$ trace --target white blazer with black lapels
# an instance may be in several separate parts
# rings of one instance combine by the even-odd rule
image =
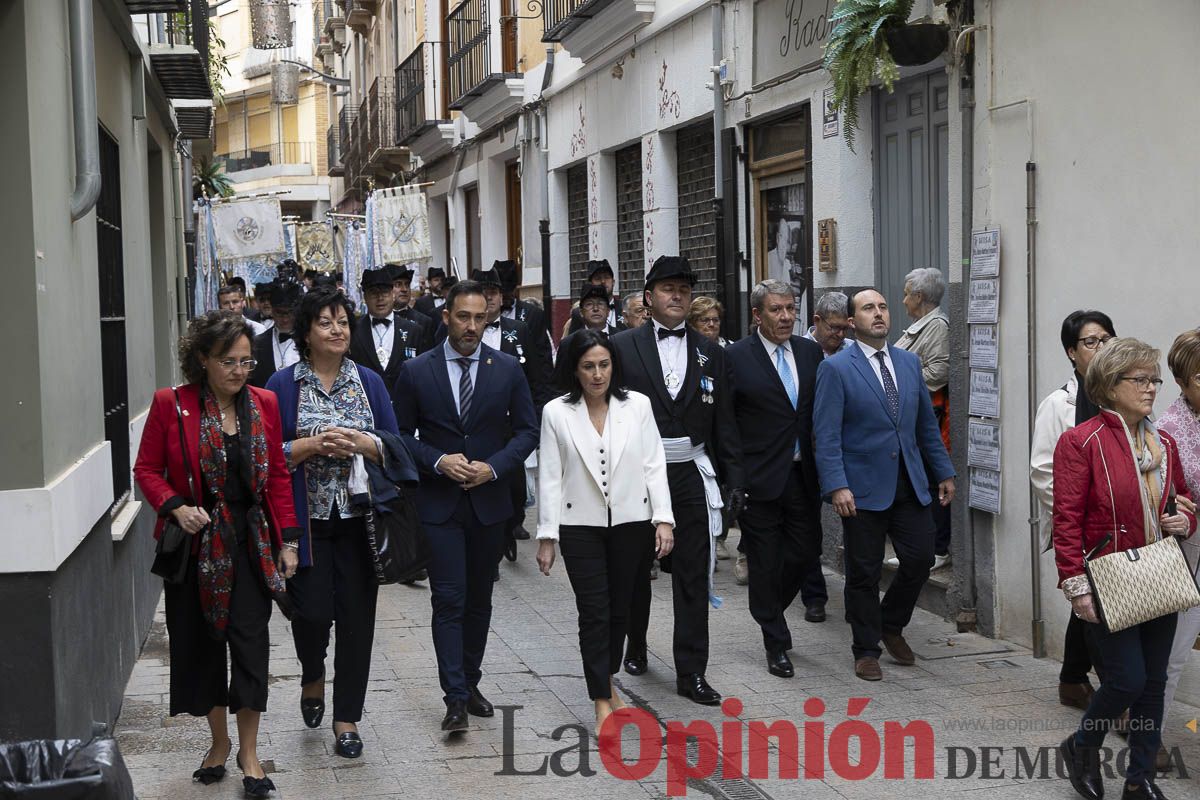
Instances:
[[[663,446],[648,397],[629,390],[626,401],[611,396],[606,426],[610,452],[601,452],[605,449],[590,420],[585,400],[570,405],[563,396],[548,402],[543,409],[538,466],[539,477],[537,538],[558,540],[560,525],[606,527],[641,521],[674,524]]]

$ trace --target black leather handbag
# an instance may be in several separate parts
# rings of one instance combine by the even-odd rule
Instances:
[[[386,511],[378,510],[374,503],[369,505],[365,518],[366,531],[377,583],[383,585],[401,582],[415,573],[426,568],[432,559],[432,551],[423,529],[410,492],[397,485],[399,497],[389,503]]]
[[[192,536],[182,529],[172,517],[167,517],[156,545],[155,557],[150,572],[164,579],[166,583],[180,584],[185,582],[191,559],[191,546]],[[196,493],[183,430],[181,408],[177,388],[174,391],[181,450],[187,476],[189,491],[193,499],[189,500],[188,504],[195,505]]]

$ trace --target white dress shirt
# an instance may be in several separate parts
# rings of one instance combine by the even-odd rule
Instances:
[[[485,326],[482,337],[482,343],[497,350],[501,350],[501,342],[502,332],[501,325],[498,318],[495,326],[489,324]]]
[[[663,373],[664,383],[672,400],[676,399],[681,389],[687,370],[687,336],[658,338],[658,329],[668,329],[656,320],[652,320],[659,355]],[[686,322],[682,322],[670,331],[686,328]],[[673,374],[675,381],[669,380]]]
[[[244,317],[244,321],[254,330],[254,335],[258,335],[264,332],[268,329],[267,326],[260,322],[249,318]]]
[[[375,317],[370,317],[370,328],[376,353],[382,369],[386,370],[392,353],[394,341],[394,333],[396,326],[396,316],[394,312],[384,318],[391,320],[390,324],[375,325]]]
[[[891,358],[889,350],[885,342],[883,347],[878,350],[866,344],[861,340],[856,340],[856,344],[861,348],[867,359],[881,386],[884,390],[886,395],[886,388],[883,379],[879,361],[874,355],[878,352],[882,352],[893,381],[896,386],[898,393],[900,388],[897,373]]]
[[[293,338],[280,342],[278,328],[272,328],[272,338],[273,354],[276,371],[292,366],[299,361],[299,354]]]

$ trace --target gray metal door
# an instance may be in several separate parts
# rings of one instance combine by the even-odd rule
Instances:
[[[948,78],[943,70],[898,82],[892,95],[877,89],[875,95],[875,154],[877,281],[891,308],[893,342],[909,323],[902,302],[905,275],[915,267],[938,267],[947,278],[948,256]]]

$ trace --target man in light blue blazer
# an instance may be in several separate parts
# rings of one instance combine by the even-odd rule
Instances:
[[[912,665],[916,657],[902,635],[934,560],[934,527],[929,486],[938,485],[938,502],[947,506],[954,496],[954,471],[943,445],[917,356],[887,346],[891,318],[884,297],[874,289],[864,289],[850,296],[848,314],[856,334],[855,344],[824,360],[817,370],[814,405],[815,457],[822,493],[843,519],[847,616],[852,628],[856,675],[865,680],[881,680],[880,641],[899,665]],[[879,588],[885,537],[890,537],[901,565],[881,604]]]

